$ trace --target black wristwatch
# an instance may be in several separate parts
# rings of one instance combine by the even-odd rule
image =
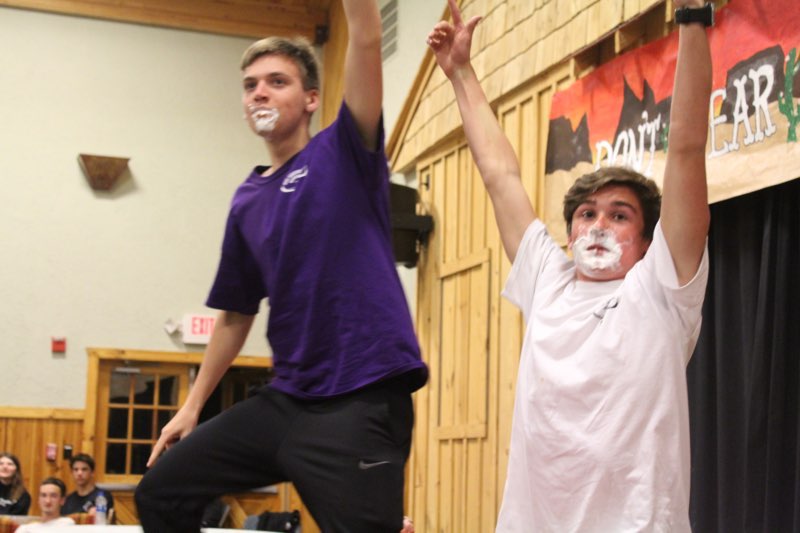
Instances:
[[[708,1],[704,6],[699,8],[683,7],[676,9],[674,19],[677,24],[701,23],[706,27],[712,26],[714,22],[714,4]]]

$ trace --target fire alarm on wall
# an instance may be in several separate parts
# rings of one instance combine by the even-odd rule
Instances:
[[[51,337],[51,347],[52,353],[66,353],[66,337]]]
[[[46,443],[46,461],[55,461],[57,457],[57,453],[58,447],[56,443]]]

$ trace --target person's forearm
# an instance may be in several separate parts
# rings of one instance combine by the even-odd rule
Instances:
[[[377,4],[377,0],[343,0],[343,6],[348,28],[348,40],[351,46],[376,46],[380,49],[382,34],[382,23],[379,10]]]
[[[381,114],[383,93],[382,78],[381,40],[382,32],[380,14],[377,5],[377,0],[344,0],[343,5],[348,27],[348,42],[344,67],[344,99],[354,118],[365,146],[370,150],[376,150],[379,136],[378,127]]]
[[[201,411],[205,403],[241,349],[254,320],[254,316],[222,311],[219,315],[197,376],[184,404],[184,408],[196,413]]]
[[[680,26],[678,56],[670,117],[670,128],[666,164],[662,191],[661,226],[674,263],[679,284],[684,285],[692,279],[700,266],[710,223],[710,214],[708,203],[705,150],[708,131],[709,103],[712,81],[711,57],[705,27],[697,23]]]
[[[680,26],[679,46],[670,118],[669,151],[705,152],[708,124],[708,110],[712,81],[712,71],[709,45],[705,28],[700,24],[689,24]]]
[[[491,107],[472,66],[468,64],[457,69],[453,72],[451,79],[462,120],[466,138],[474,159],[486,186],[490,193],[501,185],[504,178],[513,177],[518,179],[520,172],[518,160],[511,144],[502,129]]]

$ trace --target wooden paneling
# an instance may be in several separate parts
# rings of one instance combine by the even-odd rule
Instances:
[[[329,40],[325,47],[325,56],[323,66],[322,80],[323,88],[322,92],[321,127],[326,127],[332,123],[337,116],[343,96],[344,84],[343,72],[348,39],[348,31],[343,7],[340,0],[336,0],[330,7],[330,33]]]
[[[31,495],[32,503],[30,514],[39,514],[37,495],[40,482],[47,477],[56,477],[65,481],[69,490],[74,490],[68,460],[62,458],[64,445],[72,445],[74,453],[79,452],[83,421],[83,410],[20,408],[1,407],[0,412],[0,450],[14,454],[19,458],[25,485]],[[57,455],[54,461],[46,460],[46,446],[50,443],[57,445]]]
[[[115,523],[122,525],[133,525],[138,524],[139,520],[134,499],[133,490],[128,491],[112,491],[115,505],[114,511],[115,515]]]
[[[79,444],[81,439],[84,414],[82,410],[75,410],[44,408],[22,408],[0,407],[0,451],[7,451],[19,457],[25,484],[32,498],[32,504],[29,515],[40,514],[37,497],[37,488],[42,480],[50,476],[63,479],[69,493],[75,489],[67,459],[63,459],[64,445],[73,445],[73,454],[83,452],[93,454],[92,449],[80,449]],[[301,510],[303,531],[310,533],[319,533],[319,529],[295,492],[289,484],[280,484],[276,493],[253,492],[225,496],[223,500],[232,507],[226,526],[234,528],[242,528],[248,515],[256,515],[266,511],[280,511],[296,509]],[[123,525],[138,524],[138,514],[133,500],[133,484],[129,490],[111,490],[115,503],[115,523]],[[49,442],[58,446],[56,461],[45,460],[45,448]]]
[[[431,184],[421,190],[422,201],[436,218],[437,230],[424,252],[420,264],[419,301],[425,304],[418,308],[417,329],[424,356],[431,371],[429,385],[414,395],[417,420],[410,462],[407,505],[408,513],[415,519],[417,531],[443,531],[476,532],[492,530],[495,516],[493,489],[487,499],[486,486],[495,484],[496,472],[492,464],[496,442],[489,392],[494,388],[489,336],[492,299],[493,256],[486,239],[487,218],[490,214],[483,186],[462,142],[448,147],[437,157],[420,166],[420,182]]]
[[[418,165],[421,201],[427,211],[434,216],[436,229],[419,263],[417,332],[431,375],[429,385],[415,394],[417,420],[411,459],[409,465],[408,512],[415,518],[419,532],[476,532],[493,531],[505,481],[517,369],[524,332],[523,318],[517,309],[499,295],[512,266],[503,251],[495,220],[494,211],[462,136],[444,144]],[[567,62],[523,88],[500,99],[497,118],[519,157],[524,187],[538,212],[543,213],[544,169],[550,101],[555,90],[573,76]]]

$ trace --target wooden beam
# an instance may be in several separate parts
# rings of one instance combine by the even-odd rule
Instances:
[[[348,29],[343,6],[340,0],[334,0],[329,11],[329,25],[330,32],[329,39],[324,48],[324,61],[322,65],[322,104],[320,112],[321,118],[321,128],[327,127],[336,119],[343,98],[344,80],[343,72],[348,41]]]
[[[33,407],[11,407],[5,406],[0,408],[0,418],[27,419],[64,420],[83,420],[85,415],[85,411],[81,409],[47,408]]]
[[[615,54],[619,55],[628,50],[638,47],[644,44],[646,31],[646,21],[645,17],[638,17],[618,28],[614,35]]]
[[[244,37],[258,38],[270,35],[302,36],[314,43],[317,39],[317,27],[328,25],[328,14],[327,1],[315,0],[300,1],[274,0],[91,0],[0,0],[0,6],[4,6],[109,20]]]
[[[158,363],[201,364],[204,354],[200,352],[176,352],[156,351],[89,347],[86,351],[90,359],[95,358],[99,360],[113,360]],[[249,367],[270,368],[272,364],[272,357],[239,355],[232,362],[231,367]]]

